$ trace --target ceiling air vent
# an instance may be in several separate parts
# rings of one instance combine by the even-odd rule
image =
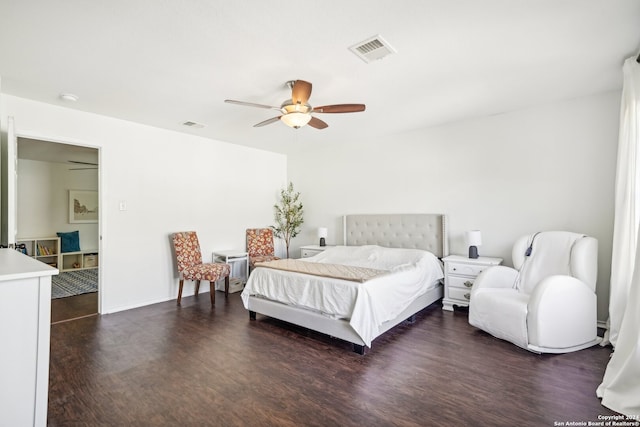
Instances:
[[[394,48],[389,45],[380,35],[376,35],[349,48],[352,52],[364,61],[368,63],[385,57],[396,52]]]
[[[203,124],[191,121],[187,121],[183,123],[182,124],[182,125],[193,128],[198,129],[204,128],[206,126]]]

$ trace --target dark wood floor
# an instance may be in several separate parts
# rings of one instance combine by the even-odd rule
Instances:
[[[555,422],[596,421],[599,414],[615,414],[601,405],[595,394],[611,352],[610,348],[595,347],[566,355],[534,355],[468,326],[466,311],[443,312],[437,303],[418,314],[415,324],[401,324],[376,340],[366,356],[354,354],[347,343],[258,315],[258,321],[250,321],[237,292],[227,300],[218,292],[215,309],[211,309],[208,294],[183,299],[182,308],[168,302],[118,313],[84,318],[52,325],[49,412],[49,426],[468,426],[553,426]]]
[[[98,311],[98,292],[93,292],[91,293],[83,294],[69,297],[52,299],[51,304],[51,322],[56,323],[70,320],[92,315],[97,315]]]

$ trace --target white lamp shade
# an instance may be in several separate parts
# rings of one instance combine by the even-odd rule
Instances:
[[[328,228],[324,227],[320,227],[319,229],[318,227],[318,237],[321,238],[327,238],[328,234]]]
[[[284,115],[280,118],[284,123],[293,128],[299,128],[306,125],[312,118],[310,114],[308,114],[297,112],[293,112]]]
[[[481,234],[480,230],[472,230],[466,232],[466,239],[469,246],[480,246],[482,243]]]

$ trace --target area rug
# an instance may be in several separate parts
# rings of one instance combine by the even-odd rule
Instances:
[[[98,291],[98,268],[90,269],[64,272],[52,277],[52,299],[56,299]]]

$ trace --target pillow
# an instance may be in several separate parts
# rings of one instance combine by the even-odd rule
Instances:
[[[61,252],[65,253],[66,252],[75,252],[80,251],[79,238],[79,231],[74,231],[72,232],[57,232],[57,236],[61,238]]]

